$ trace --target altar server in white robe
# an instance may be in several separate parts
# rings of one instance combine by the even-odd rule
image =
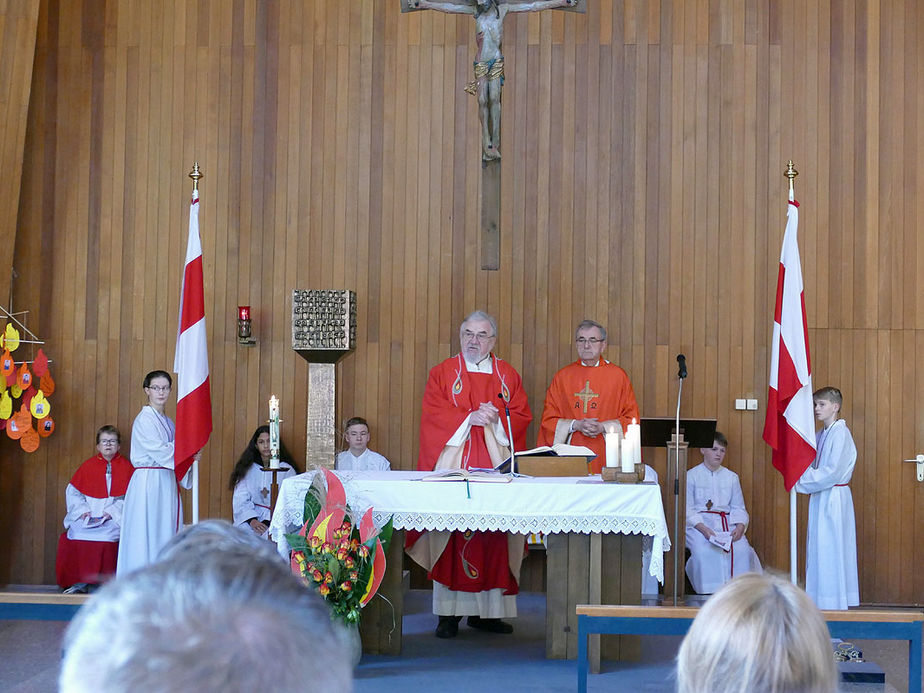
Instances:
[[[816,458],[794,487],[797,492],[810,494],[806,556],[806,591],[820,609],[844,610],[859,603],[855,514],[849,485],[857,457],[857,450],[846,422],[839,418],[843,397],[838,388],[826,387],[818,390],[813,394],[815,416],[823,425],[816,438]]]
[[[228,485],[232,493],[233,524],[247,527],[259,536],[266,537],[271,518],[271,488],[274,472],[262,470],[269,467],[271,456],[269,426],[264,424],[255,430],[248,444],[235,466]],[[283,480],[298,473],[286,448],[280,443],[279,458],[280,471],[276,472],[277,484],[281,485]]]
[[[337,455],[335,468],[339,471],[390,471],[390,461],[382,455],[368,448],[370,433],[367,421],[361,417],[353,417],[346,421],[344,432],[344,438],[349,448]]]
[[[191,468],[178,485],[174,469],[174,449],[175,425],[163,412],[172,387],[172,378],[166,371],[151,371],[145,378],[143,385],[148,401],[134,420],[132,428],[130,457],[134,470],[125,496],[121,538],[118,557],[117,577],[153,563],[161,549],[179,530],[182,524],[182,506],[178,487],[191,488]],[[200,452],[193,457],[198,461]]]
[[[763,572],[758,557],[744,535],[749,521],[738,475],[722,466],[727,447],[727,438],[716,430],[713,448],[701,448],[703,463],[687,472],[687,501],[686,544],[692,554],[686,564],[686,572],[695,591],[699,594],[712,594],[735,575],[750,572]],[[710,538],[732,540],[727,550],[712,542]]]

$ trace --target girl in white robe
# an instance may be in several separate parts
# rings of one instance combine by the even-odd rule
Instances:
[[[191,484],[189,471],[178,486],[174,470],[174,447],[175,425],[164,413],[164,407],[170,395],[173,380],[167,372],[157,370],[145,376],[143,387],[148,399],[148,405],[143,407],[135,419],[132,427],[130,459],[135,468],[125,496],[117,570],[118,577],[154,562],[161,548],[178,532],[182,522],[182,506],[179,494],[179,485],[189,489]]]
[[[232,500],[233,520],[234,525],[245,526],[261,536],[265,536],[271,519],[271,488],[273,473],[261,471],[270,464],[270,445],[269,426],[261,425],[255,430],[245,450],[237,462],[230,478],[229,487],[233,492]],[[294,463],[285,448],[280,443],[280,472],[277,472],[277,484],[281,485],[284,479],[297,473]]]
[[[824,425],[816,438],[816,458],[794,487],[797,492],[810,494],[806,556],[806,591],[820,609],[843,610],[859,604],[855,514],[849,485],[857,457],[857,451],[851,434],[844,420],[838,418],[843,397],[837,388],[826,387],[814,392],[815,415]]]

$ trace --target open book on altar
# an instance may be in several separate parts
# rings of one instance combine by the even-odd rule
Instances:
[[[589,472],[588,463],[597,456],[592,450],[584,446],[571,445],[563,443],[559,443],[552,446],[542,446],[521,452],[516,452],[517,467],[516,471],[521,474],[529,476],[560,476],[564,477],[587,476]],[[510,471],[510,458],[508,458],[495,469],[505,473]]]
[[[511,477],[503,474],[494,469],[448,469],[433,472],[422,477],[421,481],[463,481],[497,483],[506,483],[511,481]]]

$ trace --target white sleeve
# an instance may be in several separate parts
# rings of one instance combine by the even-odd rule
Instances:
[[[73,485],[69,483],[66,488],[65,494],[67,511],[63,523],[64,527],[67,529],[83,514],[91,510],[85,495],[78,490]]]

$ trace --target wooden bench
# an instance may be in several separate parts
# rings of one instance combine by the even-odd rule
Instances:
[[[588,636],[595,634],[678,635],[685,635],[697,613],[699,607],[653,607],[610,605],[577,605],[576,610],[578,621],[578,693],[587,693],[588,657]],[[847,639],[863,638],[870,639],[909,640],[908,672],[908,692],[915,693],[922,691],[922,632],[924,628],[924,612],[917,610],[850,610],[846,611],[821,611],[832,637]]]
[[[88,598],[88,594],[64,594],[47,592],[22,592],[0,591],[0,620],[34,620],[67,621],[71,619]]]

